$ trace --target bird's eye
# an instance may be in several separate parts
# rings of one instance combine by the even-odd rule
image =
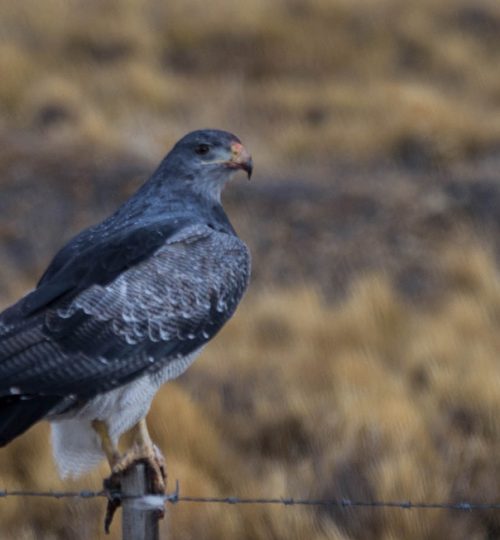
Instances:
[[[206,144],[200,144],[195,148],[195,152],[199,155],[203,155],[207,154],[210,150],[210,146]]]

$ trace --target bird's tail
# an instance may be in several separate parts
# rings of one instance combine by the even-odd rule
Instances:
[[[19,395],[0,396],[0,447],[7,444],[16,437],[23,433],[44,416],[61,400],[61,396],[41,396]]]

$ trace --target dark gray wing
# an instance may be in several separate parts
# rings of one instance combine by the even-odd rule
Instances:
[[[80,242],[80,235],[66,245],[55,257],[43,275],[36,289],[17,304],[18,311],[13,311],[11,315],[26,317],[49,305],[60,297],[67,294],[75,295],[94,284],[105,284],[113,280],[122,272],[150,256],[169,238],[178,231],[192,223],[192,220],[164,219],[134,227],[120,229],[106,235],[103,230],[94,242],[91,230],[84,231],[83,237],[86,241]],[[8,314],[1,314],[8,318]]]
[[[214,336],[233,313],[247,285],[250,271],[250,259],[246,247],[236,236],[215,231],[206,226],[197,225],[183,229],[172,237],[150,257],[120,273],[111,282],[95,283],[76,293],[57,293],[55,299],[29,316],[16,320],[15,316],[0,318],[0,394],[7,404],[25,399],[25,411],[32,396],[42,397],[47,408],[55,406],[53,402],[71,395],[83,400],[126,383],[146,372],[158,370],[172,360],[192,353]]]

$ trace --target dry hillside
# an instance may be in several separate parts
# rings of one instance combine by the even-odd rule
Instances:
[[[498,272],[500,221],[500,3],[494,0],[253,0],[174,1],[142,0],[21,0],[0,6],[0,309],[31,288],[56,250],[78,230],[106,216],[145,179],[173,142],[190,129],[211,126],[235,131],[253,153],[256,169],[252,182],[234,182],[225,192],[225,205],[238,231],[252,249],[254,266],[251,290],[234,318],[187,373],[160,391],[149,416],[151,430],[167,457],[171,485],[178,478],[182,494],[435,501],[498,501],[500,492],[500,280]],[[494,540],[500,538],[500,512],[470,512],[199,505],[180,504],[169,508],[169,529],[174,539]],[[0,499],[0,539],[43,540],[86,540],[102,538],[103,501]],[[99,489],[106,467],[80,480],[63,482],[57,478],[48,441],[48,426],[41,424],[0,452],[0,489]],[[110,538],[121,538],[118,519]]]

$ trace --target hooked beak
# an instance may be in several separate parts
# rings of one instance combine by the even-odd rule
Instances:
[[[252,174],[253,168],[253,163],[252,158],[250,154],[241,143],[237,142],[233,142],[231,146],[231,153],[232,155],[230,161],[227,162],[227,165],[231,168],[244,170],[247,174],[249,180]]]

